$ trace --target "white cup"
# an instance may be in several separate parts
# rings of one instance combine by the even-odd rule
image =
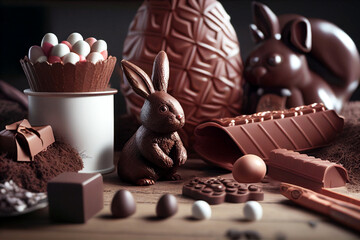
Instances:
[[[78,151],[84,163],[84,168],[79,172],[90,173],[107,173],[114,170],[114,95],[118,90],[109,88],[105,91],[99,92],[34,92],[27,88],[24,92],[28,97],[29,101],[29,120],[31,124],[35,126],[44,125],[51,125],[56,139],[68,143]]]

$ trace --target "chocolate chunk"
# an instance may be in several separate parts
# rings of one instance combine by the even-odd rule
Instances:
[[[213,178],[207,179],[196,179],[189,181],[196,181],[197,185],[195,186],[187,184],[184,184],[182,194],[196,200],[203,200],[212,205],[220,204],[224,202],[240,203],[252,200],[259,201],[263,200],[264,194],[261,187],[252,184],[250,185],[237,183],[234,179],[224,179],[219,177],[215,180],[220,182],[213,185],[214,180]]]
[[[136,209],[136,204],[133,196],[129,191],[125,190],[120,190],[115,193],[115,194],[112,200],[111,206],[111,210],[112,214],[115,218],[125,218],[130,216],[135,213]]]
[[[50,181],[49,181],[47,186],[49,205],[49,210],[50,218],[54,221],[67,222],[84,223],[92,217],[103,208],[103,180],[101,174],[97,173],[78,173],[66,172],[59,175]]]
[[[178,210],[178,205],[177,200],[174,195],[170,194],[164,194],[159,200],[156,207],[156,211],[157,217],[162,218],[167,218],[172,216],[176,214]]]

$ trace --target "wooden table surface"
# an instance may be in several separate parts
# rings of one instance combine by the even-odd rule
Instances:
[[[86,239],[157,239],[228,239],[226,234],[229,229],[244,230],[255,230],[265,239],[360,239],[359,234],[321,215],[297,206],[278,193],[276,186],[272,184],[263,184],[265,195],[264,201],[260,202],[264,211],[262,220],[255,222],[248,222],[244,220],[242,210],[244,204],[237,204],[225,203],[220,205],[212,206],[212,216],[210,220],[197,221],[191,218],[191,206],[194,201],[181,196],[183,183],[196,176],[216,176],[231,177],[229,173],[210,166],[199,160],[188,160],[186,165],[178,172],[182,175],[183,180],[172,182],[159,182],[155,185],[146,187],[130,186],[119,181],[115,172],[104,176],[104,209],[85,224],[64,224],[54,223],[49,220],[47,208],[19,217],[0,219],[0,239]],[[127,219],[112,219],[110,213],[110,205],[113,194],[120,189],[126,189],[132,192],[137,203],[137,212]],[[169,219],[159,220],[155,217],[155,207],[158,199],[165,193],[172,193],[177,197],[179,204],[179,210],[177,214]],[[360,194],[347,193],[360,199]],[[346,188],[340,188],[336,190],[345,193]],[[314,225],[308,224],[310,220]]]

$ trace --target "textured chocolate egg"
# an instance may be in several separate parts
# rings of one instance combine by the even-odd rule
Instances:
[[[186,121],[185,127],[179,133],[186,147],[191,146],[194,128],[201,122],[214,118],[238,115],[241,107],[243,91],[242,87],[243,83],[242,75],[243,69],[243,63],[240,57],[240,49],[236,34],[230,22],[230,18],[220,3],[215,0],[206,0],[184,1],[177,0],[167,1],[157,1],[149,0],[142,4],[130,26],[128,34],[124,44],[123,58],[132,62],[142,68],[151,77],[153,60],[159,51],[163,50],[167,53],[170,64],[170,76],[168,92],[178,100],[184,109]],[[126,100],[128,112],[139,117],[139,113],[144,101],[134,93],[125,78],[120,87]]]
[[[156,211],[157,217],[162,218],[167,218],[173,216],[178,210],[178,204],[175,196],[171,194],[164,194],[159,200],[156,207]]]
[[[264,177],[266,173],[266,165],[264,161],[259,157],[255,155],[251,154],[248,154],[243,156],[236,161],[233,166],[232,174],[234,178],[237,182],[244,183],[252,183],[261,181]]]
[[[112,200],[111,206],[111,210],[113,217],[118,218],[125,218],[130,216],[135,213],[136,209],[136,204],[132,194],[129,191],[125,190],[120,190],[118,191],[117,191]]]

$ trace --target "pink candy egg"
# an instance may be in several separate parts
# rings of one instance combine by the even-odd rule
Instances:
[[[61,62],[61,58],[57,56],[49,56],[48,61],[50,63],[52,63]]]
[[[82,35],[76,32],[75,32],[71,34],[70,34],[67,39],[67,40],[72,46],[76,43],[81,40],[83,40],[83,39]]]
[[[52,33],[49,33],[45,34],[41,42],[41,46],[45,55],[48,57],[52,49],[52,47],[58,44],[58,39],[56,35]]]
[[[90,47],[88,43],[85,41],[81,40],[77,42],[76,42],[74,46],[73,44],[72,51],[74,52],[85,57],[87,57],[87,56],[90,52]]]
[[[105,50],[107,50],[107,43],[103,40],[99,40],[95,42],[92,46],[91,51],[94,52],[101,52]]]
[[[68,46],[71,52],[72,48],[72,45],[67,41],[64,41],[60,42]]]
[[[108,58],[108,51],[106,50],[103,51],[99,53],[103,56],[104,59],[106,59]]]
[[[37,46],[31,46],[28,53],[28,57],[32,63],[41,62],[46,61],[47,59],[41,47]]]
[[[52,56],[56,56],[60,57],[60,58],[64,56],[70,52],[70,50],[68,46],[62,43],[56,45],[52,48],[51,53],[50,55]]]
[[[63,57],[63,62],[64,64],[69,63],[73,64],[74,65],[78,62],[80,61],[80,56],[78,54],[71,52],[67,54]]]
[[[96,41],[97,41],[94,37],[90,37],[85,40],[89,45],[91,48],[92,46]]]
[[[95,64],[96,63],[99,61],[100,61],[104,60],[103,55],[97,52],[93,52],[89,54],[87,58],[87,60]]]
[[[80,60],[80,62],[86,62],[87,60],[84,56],[80,55],[79,54]]]

